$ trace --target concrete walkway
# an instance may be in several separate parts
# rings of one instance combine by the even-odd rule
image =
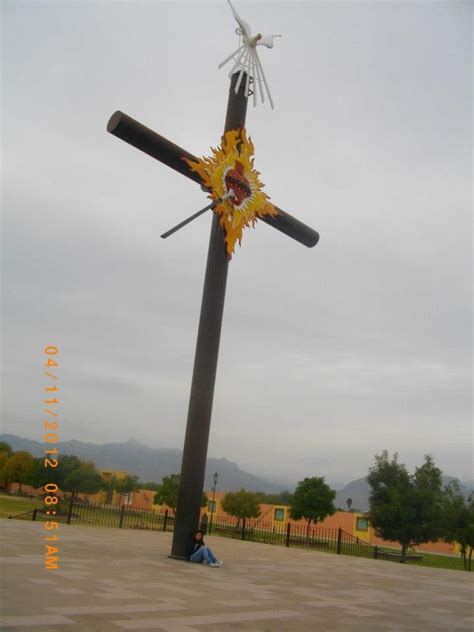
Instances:
[[[60,570],[44,570],[44,527],[42,523],[6,520],[0,521],[3,542],[1,564],[2,571],[0,629],[32,632],[154,630],[170,632],[250,631],[391,632],[438,632],[472,631],[474,622],[472,605],[474,574],[416,567],[388,562],[356,558],[213,537],[205,540],[225,563],[220,569],[168,559],[172,534],[137,530],[59,525]]]

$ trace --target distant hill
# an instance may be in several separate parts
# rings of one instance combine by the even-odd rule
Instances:
[[[136,440],[131,439],[121,443],[95,444],[72,440],[55,444],[61,454],[70,454],[85,460],[92,460],[99,469],[113,469],[124,470],[139,477],[142,482],[152,481],[160,482],[163,476],[179,473],[181,468],[182,450],[176,449],[156,449],[148,447]],[[237,464],[224,458],[220,459],[209,458],[207,462],[204,488],[209,491],[212,487],[214,471],[219,473],[217,489],[221,491],[237,491],[243,488],[253,491],[261,491],[265,493],[276,493],[282,490],[282,486],[278,484],[256,476],[240,469]],[[37,457],[44,456],[44,444],[9,434],[0,434],[0,441],[5,441],[11,445],[14,451],[25,450]]]
[[[369,507],[368,498],[369,500],[370,488],[364,476],[363,478],[357,479],[347,484],[342,490],[338,490],[336,493],[335,503],[337,508],[347,509],[347,499],[352,498],[352,508],[361,510],[362,511],[367,511]]]
[[[337,491],[335,502],[337,507],[343,509],[347,509],[347,505],[346,500],[351,497],[352,501],[352,508],[361,510],[362,511],[368,511],[369,507],[369,503],[370,487],[365,477],[355,480],[346,485],[342,490]],[[451,480],[456,480],[460,483],[461,491],[466,498],[467,498],[474,488],[466,484],[462,484],[459,480],[449,476],[443,476],[443,486],[447,486]]]
[[[142,482],[152,481],[160,482],[163,476],[180,472],[182,456],[182,449],[156,449],[148,447],[136,440],[131,439],[121,443],[94,444],[73,440],[56,443],[60,454],[71,454],[85,460],[92,460],[99,469],[121,469],[138,476]],[[254,475],[240,469],[237,464],[226,459],[208,458],[207,463],[204,489],[211,490],[213,473],[217,471],[219,475],[217,490],[222,491],[237,491],[243,488],[253,491],[260,491],[266,493],[278,493],[285,488],[294,491],[294,485],[277,483]],[[336,508],[347,509],[346,498],[352,498],[352,508],[368,511],[370,488],[364,476],[351,482],[336,493]],[[0,441],[5,441],[11,445],[14,451],[25,450],[37,457],[44,455],[44,444],[35,441],[9,434],[0,434]],[[460,483],[463,494],[467,497],[474,489],[474,485]],[[443,482],[446,486],[454,477],[443,476]]]

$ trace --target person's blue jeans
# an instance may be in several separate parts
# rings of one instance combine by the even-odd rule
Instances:
[[[211,549],[206,546],[201,546],[196,552],[191,555],[190,560],[191,562],[200,563],[204,562],[209,565],[213,563],[217,563],[217,560],[213,553]]]

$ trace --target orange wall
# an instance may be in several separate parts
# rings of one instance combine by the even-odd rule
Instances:
[[[261,515],[258,520],[261,524],[270,522],[276,525],[280,524],[286,526],[287,522],[299,526],[306,526],[307,522],[303,520],[297,521],[290,519],[289,514],[289,508],[282,505],[272,505],[263,503],[260,505]],[[324,521],[311,526],[311,528],[326,528],[334,529],[341,528],[351,533],[353,532],[354,518],[355,514],[346,512],[339,511],[332,516],[327,517]],[[217,508],[216,515],[231,520],[237,520],[222,510],[221,504],[227,492],[216,492],[215,497]],[[274,510],[276,507],[284,509],[285,516],[283,521],[274,521]],[[212,492],[206,492],[210,500],[212,500]],[[202,512],[206,511],[210,513],[204,508]]]
[[[140,490],[133,492],[130,507],[134,509],[153,509],[153,499],[155,495],[155,491],[150,490],[146,490],[140,489]]]

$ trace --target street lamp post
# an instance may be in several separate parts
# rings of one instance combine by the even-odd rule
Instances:
[[[212,508],[210,521],[209,532],[211,535],[212,531],[213,522],[213,518],[215,511],[215,496],[218,477],[218,473],[216,471],[213,476],[213,490],[211,505]]]

